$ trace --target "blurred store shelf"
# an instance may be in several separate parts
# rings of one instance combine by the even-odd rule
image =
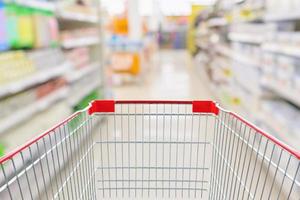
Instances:
[[[17,4],[18,5],[31,8],[44,10],[47,11],[54,12],[56,9],[56,4],[53,2],[42,1],[32,0],[13,0],[10,2],[13,2]]]
[[[277,105],[272,106],[273,102],[271,101],[265,101],[263,104],[262,109],[258,114],[260,118],[269,128],[271,131],[276,133],[277,137],[294,148],[299,150],[299,145],[300,135],[297,136],[297,132],[300,129],[294,131],[293,129],[294,127],[293,122],[294,121],[289,119],[289,116],[285,116],[286,112],[285,114],[283,113],[277,112],[277,110],[280,110],[280,103]],[[300,126],[297,127],[300,128]]]
[[[83,68],[75,71],[70,72],[72,73],[67,74],[67,80],[72,83],[73,82],[75,82],[88,75],[99,70],[99,64],[100,63],[97,62],[93,63],[87,66],[83,67],[81,67]]]
[[[62,44],[63,48],[68,49],[82,47],[86,46],[95,45],[99,43],[100,41],[101,40],[97,37],[83,37],[81,38],[69,39],[62,42]]]
[[[232,55],[232,50],[229,45],[219,44],[218,43],[215,48],[217,52],[227,57],[231,57]]]
[[[20,123],[21,123],[29,119],[36,114],[48,108],[56,102],[67,97],[68,95],[68,88],[62,88],[58,90],[57,90],[45,97],[32,103],[32,104],[25,107],[12,113],[11,114],[10,116],[3,118],[5,119],[0,119],[0,133],[3,133],[9,129],[14,127]]]
[[[207,17],[206,22],[198,26],[208,39],[201,42],[201,47],[206,47],[204,51],[199,51],[198,56],[202,58],[201,63],[196,65],[205,66],[207,69],[205,73],[210,77],[207,81],[209,86],[215,86],[212,89],[218,98],[221,104],[239,113],[254,122],[257,122],[262,126],[266,125],[274,136],[284,141],[289,145],[296,147],[300,145],[299,138],[292,136],[300,131],[291,130],[291,124],[287,123],[280,123],[279,117],[275,118],[275,113],[282,117],[293,121],[289,113],[281,114],[282,110],[274,109],[269,112],[261,113],[265,101],[272,100],[277,100],[282,104],[286,104],[290,105],[291,113],[299,113],[300,102],[299,98],[300,94],[299,89],[300,72],[299,63],[300,54],[299,45],[300,38],[298,22],[300,19],[300,15],[292,5],[300,5],[300,2],[291,0],[284,1],[245,1],[231,7],[221,6],[213,11],[209,11],[211,16],[219,16],[214,18]],[[206,15],[199,14],[205,19]],[[263,4],[256,6],[258,2]],[[228,19],[228,23],[224,19]]]
[[[68,96],[68,101],[71,106],[75,106],[78,103],[86,96],[101,85],[101,81],[100,80],[94,81],[92,80],[90,84],[85,86],[84,86],[74,94],[70,94],[69,98]]]
[[[263,86],[273,91],[278,95],[284,99],[286,99],[291,102],[300,107],[300,101],[299,94],[300,96],[300,91],[297,90],[285,85],[281,85],[276,82],[277,81],[271,80],[263,80],[262,82]]]
[[[63,19],[64,20],[77,21],[81,22],[96,23],[100,23],[98,16],[94,15],[85,14],[81,13],[67,11],[63,11],[63,10],[58,12],[59,14],[58,13],[59,18]]]
[[[251,58],[248,56],[242,53],[237,52],[233,51],[231,55],[231,58],[235,61],[239,63],[244,65],[246,67],[259,67],[261,66],[261,62],[258,60]]]
[[[0,87],[0,97],[2,97],[20,92],[35,85],[45,82],[54,78],[60,76],[64,75],[69,69],[70,71],[71,66],[69,62],[65,62],[60,66],[39,71],[32,75],[22,80],[17,81],[4,86]]]
[[[283,21],[300,20],[300,14],[297,10],[297,12],[294,11],[294,12],[277,13],[271,14],[267,13],[264,17],[264,19],[266,22]]]
[[[258,35],[249,34],[245,33],[238,33],[231,32],[230,34],[229,32],[229,36],[228,34],[230,40],[236,42],[246,43],[257,44],[261,44],[264,40],[264,38],[262,36]]]
[[[209,20],[208,19],[208,23],[207,21],[209,27],[225,26],[229,24],[228,21],[224,18],[213,18]]]
[[[266,43],[262,45],[262,49],[265,51],[275,53],[283,54],[285,55],[299,57],[300,59],[300,50],[298,46],[289,44],[290,45],[286,45],[271,43]]]

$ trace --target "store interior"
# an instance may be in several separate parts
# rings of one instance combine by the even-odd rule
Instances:
[[[84,109],[94,100],[112,99],[135,100],[210,100],[217,102],[222,107],[238,114],[296,151],[300,150],[300,0],[294,0],[73,0],[0,0],[0,158],[8,153],[62,121],[73,113]]]
[[[12,0],[0,3],[1,19],[0,36],[1,76],[0,102],[1,108],[0,139],[0,155],[22,144],[36,134],[47,129],[76,111],[85,108],[93,99],[211,99],[223,106],[238,113],[292,146],[299,149],[300,143],[300,112],[299,107],[300,75],[298,67],[298,21],[299,17],[296,10],[298,1],[247,0],[234,3],[230,1],[181,1],[178,5],[170,6],[170,2],[166,0],[159,3],[155,1],[136,1],[131,4],[124,1],[99,1],[95,0],[73,1]]]

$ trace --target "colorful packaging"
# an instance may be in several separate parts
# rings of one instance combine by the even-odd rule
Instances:
[[[0,1],[0,51],[3,51],[9,49],[9,43],[6,30],[6,20],[5,11],[5,7],[4,3]]]
[[[5,14],[7,23],[6,24],[6,32],[8,37],[8,41],[11,47],[14,48],[18,48],[20,39],[19,35],[18,26],[19,20],[17,14],[17,8],[16,6],[12,4],[9,4],[5,6]]]
[[[21,48],[32,48],[34,44],[34,40],[35,36],[34,33],[33,14],[33,10],[28,8],[20,8],[19,6],[18,11],[19,21],[18,25],[18,29],[20,37],[20,40],[18,46]]]
[[[48,23],[49,31],[48,33],[50,33],[50,45],[55,47],[58,46],[59,42],[59,28],[57,20],[53,15],[49,15],[48,19]]]

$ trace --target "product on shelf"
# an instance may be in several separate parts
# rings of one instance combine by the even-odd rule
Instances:
[[[65,62],[66,58],[65,58],[64,54],[61,49],[57,48],[48,48],[44,49],[41,49],[27,52],[26,54],[36,67],[38,69],[44,69],[53,67],[57,67],[61,65]]]
[[[49,69],[62,66],[65,62],[65,57],[60,49],[41,49],[37,50],[25,52],[23,51],[18,51],[4,52],[0,54],[0,86],[1,86],[21,80],[28,77],[41,70],[45,69]]]
[[[279,133],[284,134],[286,138],[296,138],[300,139],[300,133],[299,135],[300,128],[300,124],[298,123],[300,119],[300,113],[299,109],[295,107],[284,101],[278,100],[267,100],[262,103],[262,108],[263,112],[265,112],[267,116],[270,115],[272,116],[272,119],[266,119],[269,120],[273,120],[268,122],[274,126],[270,127],[276,130],[275,131]]]
[[[249,23],[245,24],[234,24],[236,25],[230,27],[230,29],[229,38],[233,41],[248,43],[260,44],[261,43],[265,41],[267,37],[267,33],[275,30],[276,27],[274,25],[270,24],[269,25],[263,24],[254,24]]]
[[[291,13],[298,13],[298,9],[300,5],[300,1],[296,0],[266,0],[265,5],[267,13],[275,15],[280,15],[284,14],[288,15]]]
[[[0,0],[0,51],[3,51],[9,49],[8,32],[7,34],[6,27],[6,22],[5,9],[4,5]]]
[[[78,14],[80,15],[95,16],[97,15],[97,10],[93,7],[92,2],[86,1],[80,1],[82,2],[80,6],[80,4],[73,4],[66,6],[64,6],[63,11],[67,13],[75,13],[75,15]]]
[[[59,40],[58,32],[58,24],[56,19],[53,13],[37,9],[30,8],[21,6],[17,4],[8,3],[10,4],[0,4],[0,38],[0,50],[7,50],[9,46],[11,49],[30,48],[36,48],[53,46],[57,45]]]
[[[9,52],[1,53],[0,56],[0,86],[9,83],[13,81],[16,81],[36,72],[36,68],[33,63],[26,55],[23,51],[12,51],[14,52]]]
[[[14,111],[25,107],[30,104],[36,100],[35,92],[34,89],[29,89],[17,94],[0,99],[0,108],[1,106],[0,113],[0,119],[5,117],[13,113],[14,113]]]
[[[17,7],[13,4],[8,4],[6,5],[5,6],[6,24],[6,31],[7,33],[10,46],[10,47],[15,48],[19,47],[20,36],[19,33],[19,19],[17,15]]]
[[[61,88],[66,85],[66,80],[63,78],[57,78],[55,79],[50,81],[37,87],[36,90],[36,94],[37,100],[43,98],[58,89]]]
[[[82,39],[93,38],[98,38],[98,30],[99,29],[91,27],[93,28],[84,28],[73,30],[66,30],[61,33],[61,40],[64,41],[74,40],[84,38]]]
[[[81,68],[86,66],[91,62],[90,51],[88,48],[84,47],[80,48],[76,48],[68,51],[66,51],[66,56],[68,60],[72,63],[75,68]]]
[[[33,19],[35,26],[35,45],[34,45],[36,48],[52,46],[56,46],[58,44],[59,40],[59,36],[58,23],[54,16],[51,13],[43,11],[36,11],[33,17]]]
[[[32,48],[34,45],[34,31],[33,14],[33,10],[29,8],[23,8],[17,7],[18,11],[17,11],[19,19],[18,20],[18,29],[20,37],[19,46],[15,47],[18,48]]]
[[[34,102],[46,97],[66,85],[66,80],[62,78],[57,78],[45,83],[38,86],[21,92],[14,95],[8,96],[1,99],[0,100],[0,119],[5,118],[5,117],[10,115],[16,110],[18,110],[24,108],[29,105],[34,104]]]
[[[137,75],[140,73],[141,67],[140,55],[139,53],[121,52],[114,52],[111,59],[111,66],[110,66],[113,71],[117,73],[128,73],[133,75]]]

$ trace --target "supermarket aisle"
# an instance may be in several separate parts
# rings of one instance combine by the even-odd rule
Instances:
[[[116,99],[212,99],[210,92],[201,81],[194,67],[193,68],[194,63],[188,53],[189,52],[178,50],[162,50],[156,57],[152,68],[148,71],[144,72],[143,78],[143,82],[140,84],[122,86],[114,88],[114,94]]]

